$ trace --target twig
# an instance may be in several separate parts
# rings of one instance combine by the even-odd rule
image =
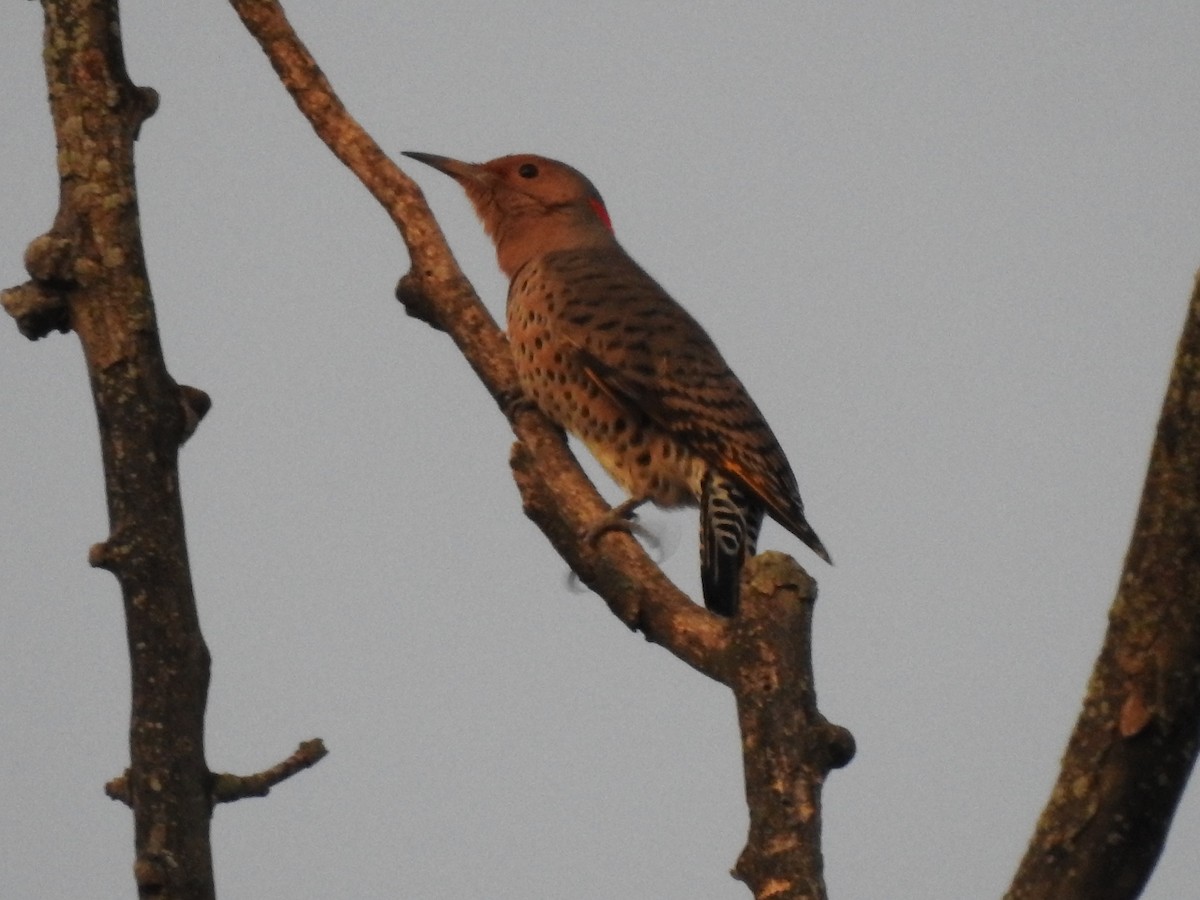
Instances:
[[[246,776],[241,776],[228,773],[213,773],[210,779],[212,804],[227,803],[250,797],[265,797],[275,785],[317,764],[328,752],[320,738],[302,742],[293,754],[279,763],[261,772]],[[130,806],[129,769],[122,775],[112,779],[105,786],[106,796]]]
[[[215,803],[226,803],[249,797],[266,797],[271,787],[313,766],[328,754],[322,740],[314,739],[301,743],[292,755],[268,769],[248,776],[240,776],[226,773],[214,774],[212,794]]]

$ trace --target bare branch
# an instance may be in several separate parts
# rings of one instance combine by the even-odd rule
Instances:
[[[387,209],[407,244],[414,265],[400,281],[396,294],[412,315],[449,334],[492,395],[517,435],[510,462],[527,513],[580,578],[606,601],[617,617],[704,674],[732,686],[738,698],[747,758],[747,790],[752,809],[751,841],[738,864],[738,874],[761,898],[822,897],[821,879],[819,789],[829,770],[850,760],[854,744],[847,731],[827,725],[816,711],[809,660],[812,583],[793,562],[774,559],[761,570],[774,573],[751,606],[761,611],[731,624],[694,604],[667,579],[629,535],[613,531],[592,542],[583,536],[608,509],[568,449],[562,433],[521,397],[507,341],[459,269],[416,185],[391,162],[348,114],[272,0],[230,0],[316,132]],[[760,803],[781,805],[773,810],[756,808]]]
[[[1179,799],[1195,761],[1200,740],[1200,346],[1200,282],[1194,291],[1158,426],[1136,524],[1102,650],[1092,673],[1082,711],[1064,756],[1060,776],[1007,896],[1007,900],[1110,900],[1138,897],[1159,856]]]
[[[157,93],[132,84],[125,69],[116,0],[42,0],[45,15],[44,58],[56,139],[61,202],[51,231],[31,241],[24,258],[31,281],[3,293],[2,302],[24,335],[34,340],[54,330],[75,330],[84,353],[98,419],[110,524],[109,537],[89,550],[90,564],[114,573],[122,590],[131,663],[130,769],[105,787],[108,794],[132,806],[135,823],[135,876],[140,896],[204,900],[214,896],[209,833],[213,783],[204,760],[204,717],[211,661],[198,622],[184,536],[177,461],[179,446],[192,434],[212,403],[198,388],[177,385],[167,371],[158,336],[141,241],[132,147],[144,120],[157,109]],[[276,768],[248,784],[265,787],[292,771]],[[293,758],[292,769],[312,763]]]
[[[291,756],[264,771],[247,776],[241,776],[228,773],[213,773],[210,779],[212,804],[227,803],[250,797],[265,797],[275,785],[315,765],[329,753],[320,738],[302,742]],[[129,786],[130,771],[126,770],[122,775],[112,779],[105,786],[105,795],[128,806],[132,804]]]
[[[243,22],[259,42],[285,86],[320,138],[384,206],[405,241],[413,266],[401,281],[396,293],[416,317],[448,333],[505,414],[531,459],[524,469],[535,472],[554,500],[526,507],[534,511],[558,507],[566,517],[553,522],[551,540],[588,586],[600,593],[628,626],[646,629],[648,635],[690,664],[699,664],[695,622],[708,614],[698,609],[666,579],[633,539],[623,534],[608,535],[599,542],[604,555],[580,540],[585,526],[608,509],[568,449],[561,432],[527,404],[523,404],[507,340],[459,268],[417,185],[392,162],[349,114],[274,0],[229,0]],[[667,624],[682,616],[692,627],[676,631]],[[714,620],[699,630],[717,634],[724,625]]]
[[[548,452],[536,453],[537,443],[515,442],[510,460],[527,516],[534,521],[581,580],[605,599],[613,613],[631,628],[642,630],[648,639],[667,647],[679,658],[710,677],[725,683],[724,661],[729,639],[729,623],[696,605],[673,584],[626,533],[610,532],[594,543],[579,538],[588,526],[604,513],[606,506],[594,487],[579,471],[575,459]]]
[[[817,584],[790,557],[770,551],[755,558],[747,568],[739,615],[734,619],[727,668],[737,703],[742,736],[747,799],[751,818],[748,841],[735,869],[735,876],[747,883],[758,898],[781,900],[823,900],[825,893],[821,849],[821,788],[830,770],[847,765],[855,753],[854,739],[846,729],[829,724],[818,711],[811,662],[812,614]]]
[[[217,803],[226,803],[249,797],[266,797],[271,787],[313,766],[329,753],[319,738],[301,743],[292,755],[269,769],[247,776],[240,776],[226,773],[214,775],[213,788],[213,800]]]
[[[187,558],[178,485],[177,452],[188,430],[179,388],[167,372],[159,342],[141,242],[132,147],[142,123],[157,107],[157,94],[131,84],[123,60],[116,2],[97,0],[45,0],[45,60],[61,187],[59,208],[51,233],[33,241],[25,257],[32,280],[23,297],[41,296],[35,308],[5,300],[23,332],[32,338],[69,324],[79,337],[88,369],[99,424],[111,535],[91,550],[91,562],[116,574],[124,599],[132,678],[131,765],[126,783],[135,819],[135,876],[141,896],[206,899],[213,896],[209,826],[211,810],[203,748],[203,727],[210,659],[199,627]]]

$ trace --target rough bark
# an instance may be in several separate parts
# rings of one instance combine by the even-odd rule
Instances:
[[[812,616],[817,584],[789,557],[771,551],[758,556],[747,568],[739,615],[734,621],[726,669],[737,702],[750,821],[749,837],[735,869],[735,876],[751,887],[756,898],[822,900],[826,897],[821,849],[821,788],[830,770],[846,765],[856,752],[853,738],[846,729],[828,723],[818,711],[811,660]]]
[[[140,896],[174,900],[207,900],[214,896],[209,827],[213,803],[265,795],[273,785],[314,764],[326,753],[320,739],[305,742],[290,758],[254,776],[212,775],[204,759],[204,720],[210,669],[210,656],[200,630],[187,556],[177,464],[178,451],[210,408],[209,397],[199,389],[175,383],[167,371],[159,341],[140,233],[132,148],[142,124],[158,106],[155,91],[134,86],[125,70],[116,0],[44,0],[44,57],[57,150],[61,200],[51,231],[32,240],[24,255],[30,281],[0,293],[0,301],[26,337],[35,340],[55,331],[75,331],[83,351],[97,415],[110,527],[109,537],[91,548],[88,562],[115,574],[122,592],[131,665],[130,767],[106,786],[108,794],[132,807],[135,823],[135,879]]]
[[[1060,776],[1009,891],[1006,900],[1116,900],[1138,896],[1154,868],[1200,746],[1200,282],[1194,290],[1157,430],[1137,519],[1102,649],[1091,676],[1081,712],[1062,762]]]
[[[91,548],[90,562],[115,574],[123,594],[131,665],[132,703],[128,789],[135,820],[135,876],[141,897],[211,898],[213,894],[209,832],[209,777],[204,757],[203,727],[210,657],[199,628],[185,543],[177,464],[178,449],[207,407],[207,396],[194,389],[182,390],[167,373],[158,337],[139,229],[132,146],[143,122],[157,107],[157,94],[131,84],[124,65],[116,3],[91,0],[44,0],[46,74],[58,149],[60,204],[51,232],[33,241],[25,256],[32,281],[5,294],[5,304],[27,336],[36,339],[52,328],[75,330],[83,350],[97,413],[110,524],[109,538]]]
[[[510,460],[526,511],[584,583],[602,597],[616,616],[696,669],[732,687],[737,695],[747,758],[747,795],[751,808],[751,839],[736,870],[760,898],[822,897],[819,834],[819,787],[830,769],[848,762],[854,750],[848,731],[827,725],[816,712],[809,658],[811,582],[794,563],[771,562],[771,600],[749,600],[763,615],[746,614],[733,625],[696,605],[668,580],[627,533],[611,532],[592,542],[582,535],[608,508],[567,448],[562,432],[522,401],[507,342],[456,263],[418,187],[380,149],[347,112],[273,0],[229,0],[317,134],[386,209],[406,242],[413,264],[396,291],[410,314],[448,333],[507,417],[517,438]],[[746,577],[760,569],[751,564]]]

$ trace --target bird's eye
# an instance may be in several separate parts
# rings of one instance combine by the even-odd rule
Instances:
[[[539,172],[538,167],[532,163],[525,163],[518,168],[518,173],[522,178],[529,179],[535,178]]]

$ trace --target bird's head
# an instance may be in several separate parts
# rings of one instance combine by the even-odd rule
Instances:
[[[510,277],[528,260],[556,250],[611,245],[613,241],[611,222],[600,194],[584,175],[569,165],[548,158],[527,154],[508,155],[478,165],[427,153],[405,152],[406,156],[424,163],[454,178],[465,190],[487,232],[495,243],[500,266]]]

